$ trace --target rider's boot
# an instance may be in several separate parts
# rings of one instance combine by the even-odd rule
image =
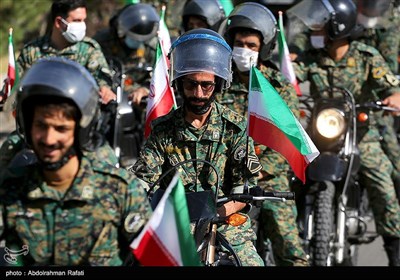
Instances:
[[[396,237],[383,237],[384,243],[384,247],[388,257],[389,261],[389,266],[400,266],[400,238]]]

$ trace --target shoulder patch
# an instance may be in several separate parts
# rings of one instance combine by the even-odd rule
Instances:
[[[379,79],[383,77],[387,72],[383,67],[379,67],[372,69],[372,74],[374,79]]]
[[[244,146],[239,146],[234,152],[234,159],[238,161],[239,161],[243,158],[245,157],[246,153],[246,147]]]

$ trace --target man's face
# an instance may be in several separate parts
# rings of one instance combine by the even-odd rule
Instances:
[[[199,17],[193,16],[189,16],[187,24],[187,31],[198,28],[208,28],[208,24],[202,19]]]
[[[184,101],[189,110],[199,115],[204,114],[204,110],[209,109],[211,98],[213,94],[215,87],[215,75],[210,73],[193,73],[187,75],[183,77],[182,81],[183,87],[183,95]]]
[[[54,163],[62,159],[62,158],[73,145],[74,141],[75,121],[66,117],[63,112],[55,108],[49,108],[41,106],[37,106],[34,111],[31,134],[33,149],[40,160],[47,163]]]
[[[261,42],[261,37],[259,34],[253,33],[245,33],[237,32],[235,35],[234,39],[233,46],[236,47],[246,48],[256,52],[260,52]]]
[[[85,22],[85,21],[87,17],[87,12],[86,8],[82,7],[81,7],[79,8],[78,8],[69,12],[68,15],[64,20],[69,23],[72,22]],[[62,17],[60,16],[59,15],[56,19],[57,21],[58,27],[62,29],[64,31],[67,29],[67,25],[62,21]]]

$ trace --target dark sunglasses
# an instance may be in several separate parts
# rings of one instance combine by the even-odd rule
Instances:
[[[213,90],[216,84],[215,82],[207,81],[202,81],[200,82],[189,79],[185,78],[187,79],[183,79],[183,85],[184,89],[191,91],[198,88],[199,84],[201,87],[203,92],[209,92]]]

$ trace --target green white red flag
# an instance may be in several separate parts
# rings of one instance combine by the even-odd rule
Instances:
[[[278,35],[279,59],[280,67],[282,74],[291,82],[294,87],[296,91],[298,96],[302,96],[302,95],[293,67],[289,54],[289,50],[286,42],[284,29],[282,12],[280,10],[279,13],[279,17],[278,24],[279,28]]]
[[[155,209],[149,221],[136,239],[132,242],[130,246],[134,255],[142,266],[200,266],[199,255],[196,250],[194,238],[190,231],[190,221],[184,187],[181,181],[178,173],[176,173]]]
[[[159,35],[159,41],[157,45],[155,66],[154,64],[152,79],[150,85],[150,90],[147,102],[145,128],[145,138],[149,137],[151,130],[151,121],[170,112],[171,108],[176,108],[176,103],[174,93],[169,81],[169,76],[168,72],[169,64],[167,53],[163,50],[170,48],[171,44],[169,33],[164,20],[165,12],[165,8],[163,8],[161,13]]]
[[[16,66],[15,61],[14,50],[13,45],[12,28],[9,29],[8,48],[8,64],[7,77],[5,81],[5,97],[7,98],[11,93],[11,91],[14,85],[18,82],[18,78]]]
[[[305,183],[305,169],[319,154],[318,150],[288,106],[275,89],[258,69],[253,66],[250,73],[250,79],[248,119],[248,135],[252,137],[255,141],[269,147],[283,155],[286,159],[297,177]]]

